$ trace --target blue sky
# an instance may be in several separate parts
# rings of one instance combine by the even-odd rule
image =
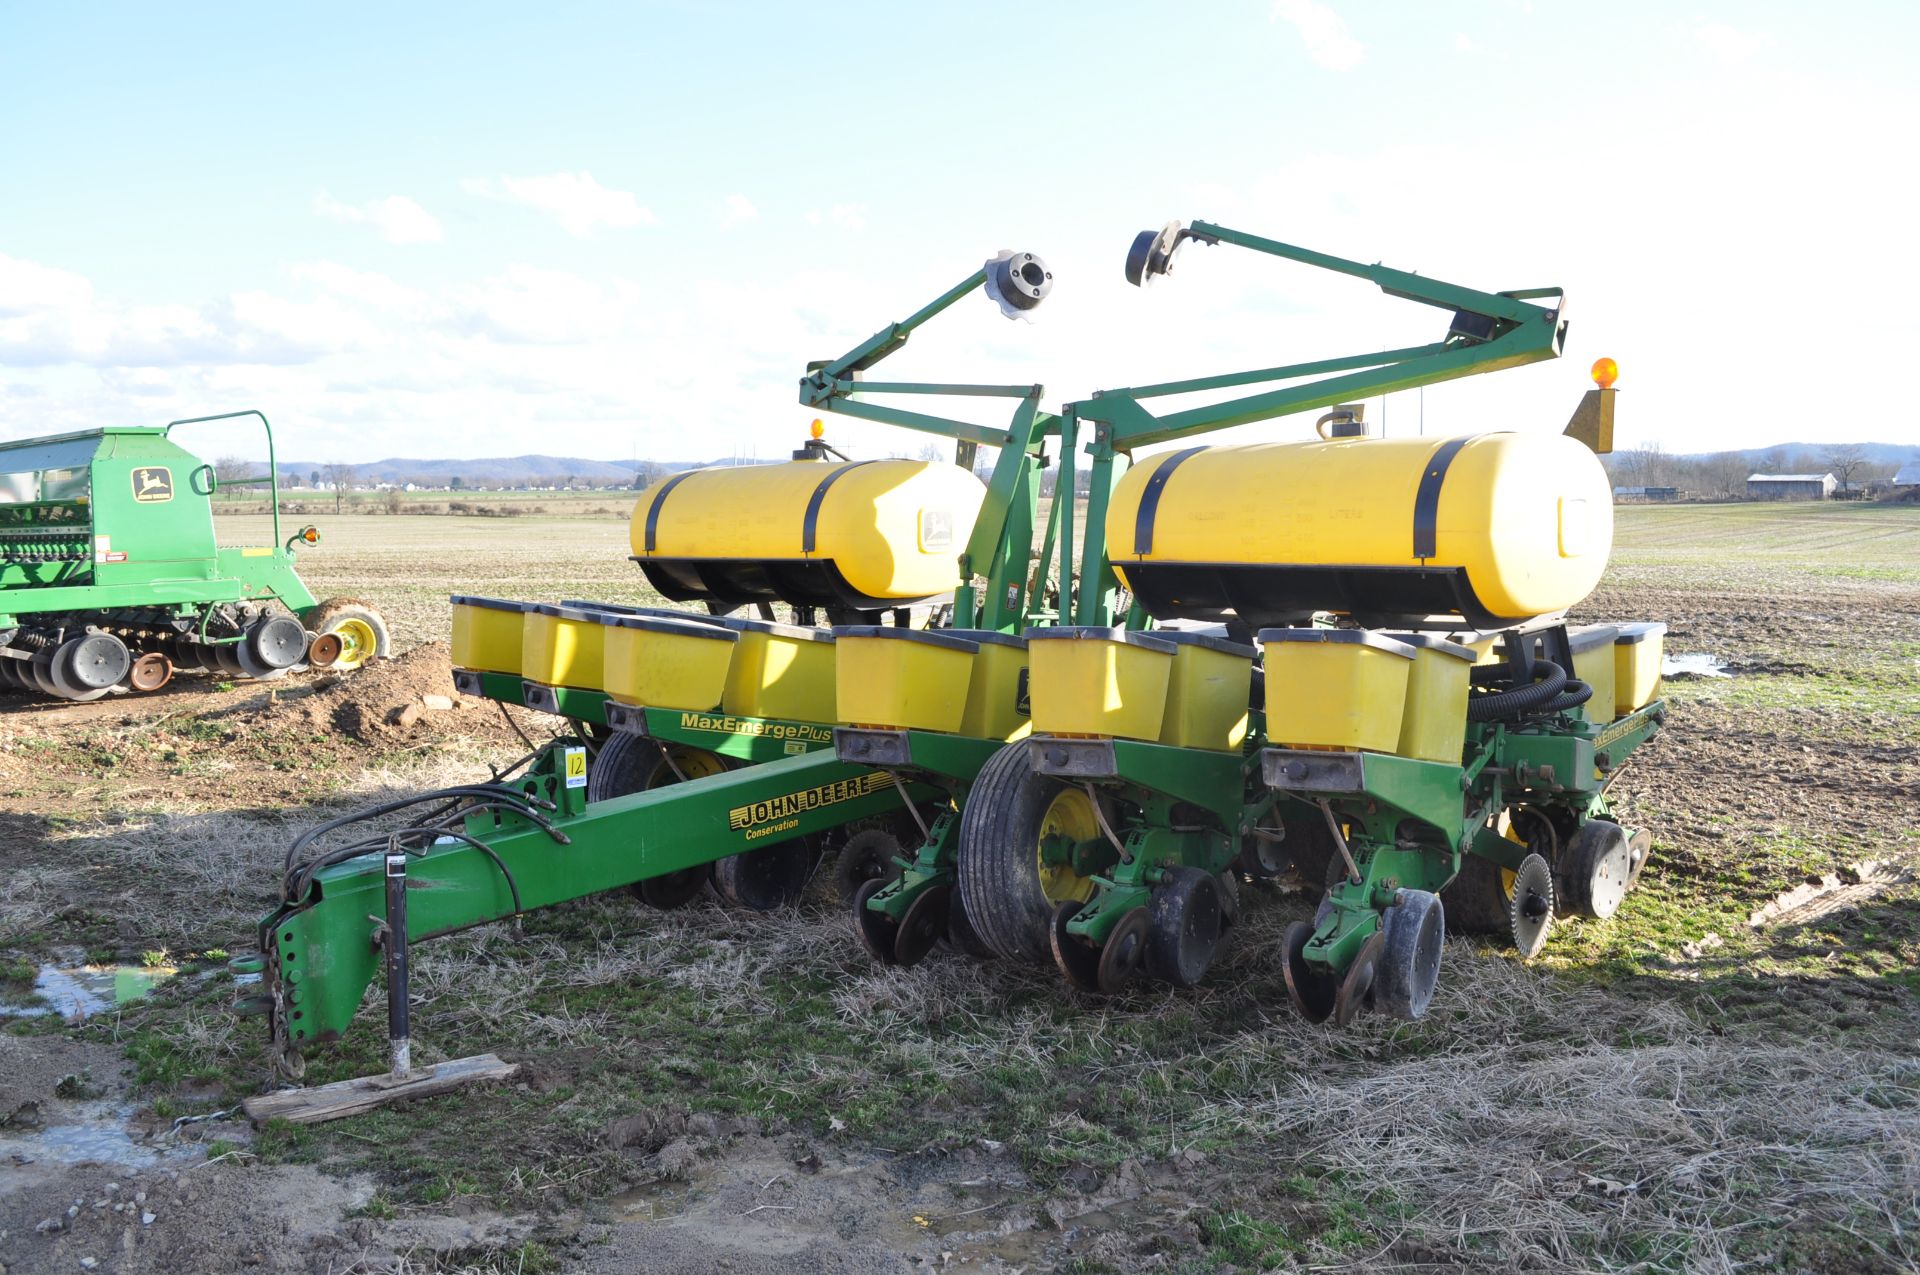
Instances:
[[[611,458],[781,454],[807,422],[791,391],[806,359],[830,356],[920,304],[1003,246],[1040,252],[1055,268],[1057,289],[1033,325],[1005,323],[983,299],[943,316],[888,365],[888,375],[1047,383],[1050,402],[1117,385],[1433,340],[1445,317],[1349,282],[1230,250],[1189,249],[1175,277],[1143,293],[1119,271],[1132,232],[1174,218],[1207,220],[1485,288],[1565,286],[1573,325],[1568,358],[1387,401],[1388,432],[1559,427],[1601,353],[1621,361],[1621,434],[1681,451],[1843,435],[1920,443],[1903,376],[1915,339],[1910,138],[1920,114],[1911,68],[1920,22],[1910,5],[1227,2],[1198,5],[337,5],[297,15],[270,6],[0,6],[0,437],[260,406],[301,460],[551,452]],[[833,437],[868,454],[917,450],[921,441],[880,427],[835,423]],[[1251,432],[1296,437],[1289,421]]]

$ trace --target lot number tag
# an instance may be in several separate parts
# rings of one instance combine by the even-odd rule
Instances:
[[[587,783],[587,751],[581,747],[570,747],[565,750],[564,760],[565,768],[565,785],[568,789],[585,787]]]

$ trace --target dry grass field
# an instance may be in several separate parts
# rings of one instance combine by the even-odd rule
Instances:
[[[1671,682],[1672,722],[1617,781],[1616,802],[1655,831],[1653,865],[1614,922],[1566,924],[1531,966],[1493,944],[1451,939],[1435,1010],[1416,1025],[1368,1017],[1344,1033],[1306,1025],[1289,1010],[1277,958],[1281,930],[1313,907],[1303,893],[1256,894],[1224,957],[1195,991],[1145,987],[1111,1002],[1078,997],[1055,974],[940,954],[907,972],[873,968],[823,881],[797,910],[764,918],[705,903],[663,914],[623,897],[597,897],[419,947],[413,1030],[426,1061],[492,1050],[526,1065],[519,1081],[307,1130],[209,1119],[267,1083],[262,1026],[231,1015],[223,954],[244,949],[276,888],[280,851],[296,830],[357,803],[477,776],[521,749],[495,713],[475,707],[341,738],[301,707],[353,689],[296,684],[274,691],[200,681],[138,703],[48,709],[0,697],[0,1272],[99,1270],[537,1271],[1906,1271],[1920,1263],[1920,517],[1920,509],[1840,506],[1623,508],[1613,568],[1581,619],[1666,619],[1670,650],[1718,655],[1733,677]],[[627,555],[625,519],[601,515],[481,517],[329,516],[302,569],[317,593],[362,596],[384,608],[415,673],[443,659],[448,593],[649,600]],[[180,968],[155,994],[69,1022],[31,996],[41,966],[85,959]],[[353,1037],[312,1055],[309,1082],[380,1071],[382,1010],[370,997]],[[102,1134],[97,1165],[64,1152],[39,1131],[74,1126]]]

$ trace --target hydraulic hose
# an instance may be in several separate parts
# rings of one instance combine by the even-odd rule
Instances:
[[[1542,711],[1566,690],[1570,681],[1567,672],[1554,662],[1542,660],[1534,663],[1535,682],[1527,686],[1473,696],[1468,702],[1467,715],[1469,721],[1478,722],[1510,721],[1533,712]]]
[[[1543,707],[1542,712],[1562,712],[1586,703],[1592,698],[1593,688],[1585,682],[1570,678],[1565,682],[1561,694]]]

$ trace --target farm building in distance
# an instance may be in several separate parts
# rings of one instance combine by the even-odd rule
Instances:
[[[1614,486],[1613,493],[1616,502],[1627,501],[1671,501],[1679,498],[1679,488],[1669,486]]]
[[[1902,465],[1891,480],[1895,497],[1905,499],[1920,495],[1920,461],[1912,461]]]
[[[1822,500],[1831,498],[1838,482],[1831,473],[1774,475],[1754,473],[1747,479],[1747,494],[1750,499],[1771,500]]]

